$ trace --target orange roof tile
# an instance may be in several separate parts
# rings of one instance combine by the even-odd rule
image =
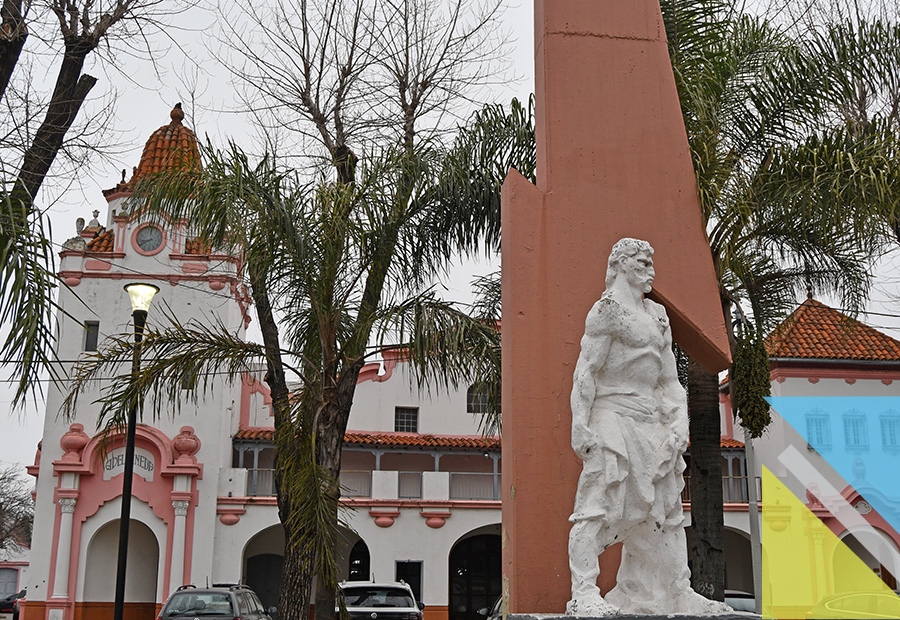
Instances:
[[[408,433],[381,432],[347,431],[344,440],[347,445],[388,446],[397,447],[462,449],[475,450],[498,450],[500,446],[500,438],[496,436],[484,437],[480,435],[439,435]],[[235,434],[234,439],[243,440],[274,441],[274,429],[242,429]]]
[[[765,342],[769,356],[775,358],[860,360],[900,361],[900,342],[809,297],[769,335]]]
[[[384,446],[399,447],[462,449],[477,450],[499,450],[501,443],[499,436],[464,435],[439,435],[392,432],[376,432],[354,431],[350,430],[345,433],[344,443],[350,445]],[[241,429],[235,434],[234,439],[241,440],[274,441],[274,429]],[[744,448],[744,443],[733,439],[723,438],[720,443],[722,448]]]
[[[138,166],[134,168],[132,178],[125,183],[125,171],[122,172],[122,181],[113,188],[103,191],[105,196],[121,192],[131,192],[138,181],[147,175],[166,170],[200,168],[200,157],[196,137],[193,131],[183,126],[184,113],[179,102],[170,113],[171,122],[153,132],[146,143]]]
[[[210,243],[199,238],[192,238],[185,241],[185,245],[184,254],[191,255],[206,255],[210,253],[211,249]]]
[[[132,186],[144,176],[166,170],[191,168],[199,165],[199,153],[196,137],[193,131],[183,126],[184,113],[179,102],[170,113],[171,122],[167,125],[161,127],[152,133],[145,146],[139,164],[128,185]]]
[[[87,245],[87,251],[96,252],[112,252],[114,244],[114,234],[112,230],[107,230],[94,237]]]

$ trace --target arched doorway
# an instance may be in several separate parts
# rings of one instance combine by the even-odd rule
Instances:
[[[284,531],[282,525],[276,525],[263,530],[248,541],[244,551],[244,562],[243,581],[255,591],[266,609],[278,605],[279,593],[283,564],[283,556],[285,545]]]
[[[874,527],[872,531],[863,530],[843,533],[840,540],[875,574],[891,589],[897,589],[897,576],[900,571],[900,567],[884,566],[872,552],[875,551],[880,558],[885,558],[896,557],[898,552],[897,546],[886,533]],[[834,567],[834,582],[837,587],[848,587],[856,581],[856,577],[852,568],[837,560],[837,550],[835,550],[835,558],[832,563]]]
[[[354,545],[350,551],[348,561],[348,572],[347,581],[368,581],[371,575],[370,564],[370,555],[368,547],[364,540],[359,539]]]
[[[129,618],[152,620],[155,616],[155,606],[157,598],[159,547],[156,537],[149,527],[141,521],[131,520],[129,527],[129,540],[125,595],[127,614]],[[115,599],[115,592],[119,530],[119,519],[104,525],[96,531],[87,548],[86,562],[90,569],[84,573],[84,605],[86,612],[92,603],[112,603]]]
[[[492,525],[471,532],[459,540],[451,550],[449,558],[449,598],[448,612],[449,620],[484,620],[477,612],[480,608],[491,607],[502,591],[501,546],[501,539],[498,526]]]
[[[749,538],[744,532],[726,527],[724,533],[725,579],[725,589],[754,593],[753,572],[752,567],[751,546]]]
[[[275,525],[261,531],[249,540],[244,550],[243,581],[256,592],[265,608],[278,605],[285,541],[284,531],[282,525]],[[345,528],[339,528],[338,544],[336,550],[338,573],[341,580],[367,580],[371,578],[368,546],[357,534]]]

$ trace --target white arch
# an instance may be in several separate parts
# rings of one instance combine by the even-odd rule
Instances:
[[[121,497],[117,497],[102,505],[98,511],[83,523],[80,537],[76,591],[76,601],[84,602],[85,576],[87,572],[87,554],[90,542],[102,527],[119,519],[121,515]],[[133,496],[131,506],[131,520],[139,521],[148,527],[156,539],[159,551],[158,558],[156,596],[156,603],[163,603],[165,573],[167,553],[167,530],[164,521],[153,513],[148,504]]]
[[[871,560],[877,562],[891,572],[895,577],[900,577],[900,566],[897,560],[900,555],[897,545],[887,533],[878,527],[873,525],[869,528],[854,527],[846,530],[840,534],[839,539],[847,545],[847,537],[852,536]],[[833,562],[838,550],[837,547],[832,555]]]

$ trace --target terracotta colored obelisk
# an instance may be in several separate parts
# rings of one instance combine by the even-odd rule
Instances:
[[[656,249],[654,298],[666,305],[677,343],[712,372],[728,366],[728,347],[707,238],[704,232],[690,156],[657,0],[535,0],[537,140],[537,188],[513,171],[504,183],[502,212],[503,326],[503,475],[504,574],[512,613],[562,613],[571,591],[566,542],[580,464],[570,446],[572,377],[587,312],[603,291],[607,257],[614,242],[625,235],[645,239]],[[611,587],[618,558],[606,559],[601,581]]]

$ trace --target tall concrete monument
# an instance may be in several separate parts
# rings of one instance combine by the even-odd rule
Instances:
[[[658,264],[651,298],[666,308],[674,340],[710,371],[722,370],[729,362],[728,346],[715,277],[697,197],[697,191],[658,0],[535,0],[535,70],[538,168],[536,187],[513,170],[504,182],[502,211],[503,313],[503,566],[511,613],[561,613],[572,595],[567,544],[571,509],[582,464],[571,448],[572,413],[569,401],[585,316],[603,287],[608,249],[623,236],[645,239],[655,248]],[[615,585],[620,549],[617,544],[601,556],[598,586],[604,595]]]
[[[652,258],[653,250],[648,242],[625,237],[614,245],[609,257],[605,291],[587,315],[580,353],[575,369],[571,399],[572,421],[572,447],[584,465],[578,484],[568,548],[573,593],[566,610],[569,615],[598,617],[620,613],[649,614],[678,613],[708,614],[732,611],[726,605],[706,599],[691,589],[681,499],[685,466],[682,456],[688,444],[687,396],[678,379],[669,321],[663,306],[643,297],[650,293],[655,273]],[[623,543],[623,555],[615,587],[604,600],[596,583],[599,573],[598,554],[619,541]]]

